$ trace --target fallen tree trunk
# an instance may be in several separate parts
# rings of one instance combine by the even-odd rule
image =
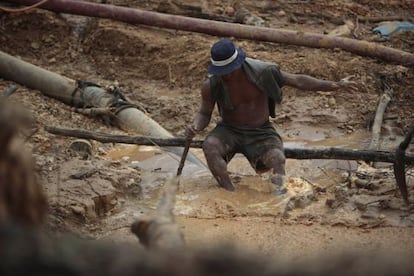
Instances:
[[[396,155],[395,152],[376,151],[364,150],[355,150],[336,148],[306,149],[300,148],[285,148],[285,154],[287,158],[298,159],[333,159],[356,160],[362,160],[368,162],[385,162],[394,163],[396,159]],[[68,136],[86,139],[90,139],[105,143],[119,143],[145,145],[172,146],[185,146],[186,138],[173,138],[161,139],[152,137],[138,136],[134,136],[114,135],[77,129],[72,129],[52,127],[45,127],[46,131],[56,135]],[[405,164],[414,164],[414,155],[410,154],[406,154],[403,159]],[[203,140],[193,140],[190,145],[192,148],[201,148],[202,146]]]
[[[39,7],[52,11],[87,16],[105,18],[121,21],[133,24],[141,24],[165,28],[202,33],[217,36],[230,36],[258,41],[264,41],[318,48],[338,48],[359,55],[377,58],[381,60],[398,64],[408,67],[414,68],[414,54],[400,50],[387,47],[374,43],[347,38],[339,37],[332,37],[321,34],[296,31],[263,27],[259,27],[223,22],[177,16],[112,5],[91,3],[86,1],[64,0],[50,0]],[[26,5],[31,5],[39,1],[37,0],[9,0],[9,2]]]
[[[81,82],[68,78],[13,57],[5,53],[0,51],[0,78],[8,79],[30,88],[38,90],[47,96],[52,97],[72,106],[81,107],[104,108],[113,107],[116,111],[112,114],[116,120],[116,123],[121,129],[139,134],[163,138],[171,138],[174,136],[166,130],[160,125],[141,111],[133,104],[98,86],[85,82]],[[189,160],[194,163],[205,167],[204,163],[194,155],[190,153]],[[169,147],[165,149],[181,156],[182,148]]]

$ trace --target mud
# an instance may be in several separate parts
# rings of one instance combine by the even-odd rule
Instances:
[[[390,164],[366,164],[362,162],[334,160],[287,160],[289,193],[281,198],[272,197],[266,191],[268,184],[266,175],[256,175],[244,158],[238,156],[228,166],[237,189],[233,194],[219,188],[208,171],[187,162],[184,169],[175,212],[190,247],[198,247],[228,241],[270,255],[275,254],[289,259],[345,250],[394,250],[399,254],[411,253],[414,248],[413,234],[414,216],[411,206],[405,206],[398,191]],[[108,85],[118,82],[129,99],[143,107],[151,117],[176,136],[182,136],[186,125],[190,123],[198,107],[200,84],[206,76],[210,46],[218,37],[139,25],[135,26],[113,21],[60,14],[36,9],[25,13],[13,14],[0,13],[0,50],[67,77]],[[124,133],[100,120],[75,113],[67,106],[30,89],[21,86],[9,99],[21,103],[32,115],[38,128],[26,143],[33,153],[50,205],[48,227],[55,232],[72,232],[86,237],[121,242],[136,243],[136,237],[130,233],[129,226],[137,218],[154,209],[166,179],[174,175],[178,166],[179,157],[155,147],[141,147],[91,142],[92,154],[87,156],[75,156],[67,150],[75,139],[55,136],[43,131],[45,125],[78,128],[116,134]],[[371,129],[384,79],[393,90],[393,97],[386,111],[382,131],[381,150],[394,150],[414,121],[413,110],[414,73],[411,69],[352,54],[336,49],[319,49],[235,39],[236,43],[252,57],[279,63],[284,71],[308,74],[322,79],[337,80],[352,74],[358,85],[358,91],[317,92],[301,91],[286,87],[282,104],[277,107],[277,117],[272,120],[288,147],[336,147],[364,149],[370,144]],[[414,12],[410,1],[390,1],[239,1],[241,5],[263,19],[266,26],[322,33],[327,33],[340,27],[342,19],[355,20],[357,16],[374,16],[397,15],[409,18]],[[414,32],[402,31],[395,34],[381,44],[411,52],[414,48]],[[377,41],[371,30],[377,23],[360,21],[354,36],[360,40]],[[207,8],[210,13],[225,15],[234,1],[209,1]],[[106,1],[112,3],[152,10],[158,10],[157,1]],[[413,171],[410,166],[406,171],[410,198],[413,203]],[[14,83],[0,78],[0,93]],[[203,161],[201,150],[192,149],[193,153]],[[200,136],[204,136],[214,125],[216,118]]]

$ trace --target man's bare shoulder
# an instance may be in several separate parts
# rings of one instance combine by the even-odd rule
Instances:
[[[203,97],[209,96],[210,98],[211,94],[210,83],[210,79],[206,79],[202,84],[201,91],[201,93]]]

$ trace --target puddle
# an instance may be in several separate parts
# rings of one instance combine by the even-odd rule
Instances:
[[[239,182],[235,184],[236,188],[235,192],[229,192],[219,187],[213,177],[206,173],[202,175],[198,175],[197,178],[183,178],[181,181],[181,187],[177,197],[177,202],[175,210],[176,214],[200,218],[207,218],[230,217],[250,215],[264,216],[271,215],[275,216],[282,212],[288,200],[288,195],[284,196],[275,196],[270,193],[270,181],[256,176],[244,176]]]
[[[132,161],[140,161],[145,160],[154,156],[157,154],[161,153],[161,150],[158,150],[154,147],[148,146],[126,145],[119,145],[118,147],[107,154],[107,157],[113,160],[126,159]]]
[[[237,189],[234,193],[225,191],[218,186],[208,169],[199,167],[191,162],[186,161],[181,178],[180,190],[177,197],[182,204],[177,201],[177,212],[184,214],[194,214],[196,209],[206,209],[213,199],[217,202],[213,203],[224,213],[231,213],[230,207],[239,210],[239,215],[259,210],[263,210],[266,205],[276,207],[280,200],[269,194],[269,185],[268,174],[257,175],[248,162],[241,154],[237,154],[228,165],[228,170],[234,181]],[[122,145],[108,154],[109,158],[128,160],[141,170],[142,186],[145,200],[154,198],[154,202],[146,201],[146,204],[156,206],[158,198],[158,194],[166,179],[175,176],[180,161],[178,156],[160,150],[155,147],[128,145]],[[338,160],[300,160],[288,159],[286,164],[287,176],[294,178],[300,178],[311,183],[315,182],[320,186],[328,186],[338,182],[343,171],[355,170],[357,166],[356,161]],[[306,147],[337,146],[348,148],[364,148],[369,141],[369,134],[361,132],[348,136],[341,136],[320,141],[312,140],[297,140],[287,139],[284,146],[302,148]],[[191,152],[205,163],[204,155],[201,149],[190,149]],[[192,205],[185,208],[185,204]],[[197,215],[204,215],[199,212]],[[274,212],[278,212],[275,207]]]
[[[284,143],[285,147],[297,148],[312,147],[335,147],[347,149],[353,149],[364,150],[368,149],[372,138],[372,133],[367,131],[362,130],[356,131],[346,135],[340,134],[330,135],[333,136],[328,138],[324,134],[322,130],[311,127],[303,128],[301,127],[301,135],[296,138],[284,137]],[[403,140],[405,136],[391,135],[383,135],[381,137],[378,150],[389,151],[394,151]]]

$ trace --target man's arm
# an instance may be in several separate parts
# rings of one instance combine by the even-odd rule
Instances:
[[[212,99],[210,88],[210,84],[209,79],[203,83],[201,91],[201,105],[199,110],[196,114],[193,123],[187,128],[186,135],[188,137],[192,137],[198,132],[202,130],[207,127],[210,121],[212,113],[214,109],[215,103]]]
[[[281,71],[283,77],[286,85],[297,88],[302,90],[319,91],[332,91],[337,90],[341,88],[346,88],[351,87],[352,89],[356,82],[348,80],[352,77],[347,77],[337,82],[326,80],[322,80],[312,77],[308,75],[300,74],[294,74]]]

